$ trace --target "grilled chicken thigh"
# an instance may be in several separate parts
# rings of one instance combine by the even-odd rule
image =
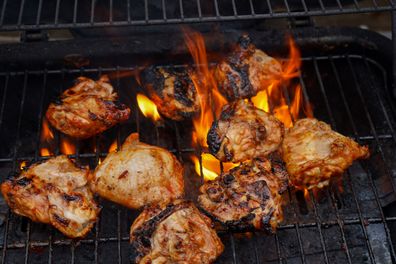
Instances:
[[[183,195],[184,193],[183,168],[174,155],[162,148],[139,142],[138,138],[138,134],[134,133],[129,136],[122,146],[120,151],[111,153],[106,158],[95,170],[91,184],[92,190],[101,196],[115,202],[130,208],[139,208],[147,205],[161,203],[165,204]]]
[[[150,98],[156,105],[160,113],[167,118],[178,121],[191,117],[200,110],[198,94],[193,82],[190,77],[188,72],[184,70],[179,71],[170,69],[158,68],[150,67],[143,72],[142,78],[143,84],[148,92]]]
[[[58,101],[50,104],[46,114],[47,119],[55,128],[68,135],[78,138],[88,138],[102,132],[120,122],[129,119],[130,109],[126,106],[117,102],[117,94],[113,92],[113,88],[106,76],[102,76],[98,81],[94,81],[88,78],[82,77],[78,77],[76,85],[66,90]]]
[[[146,209],[140,214],[131,227],[130,234],[131,242],[137,253],[136,262],[141,264],[162,263],[201,264],[212,263],[222,252],[224,247],[221,241],[211,226],[211,220],[200,212],[191,202],[177,200],[173,203],[161,208],[158,206]]]
[[[223,107],[219,120],[214,121],[208,133],[207,140],[209,151],[221,161],[243,162],[258,157],[264,157],[278,149],[282,141],[284,133],[283,123],[268,113],[255,107],[252,103],[245,100],[238,100]]]
[[[286,190],[288,178],[282,163],[279,159],[271,161],[265,160],[255,159],[242,164],[221,175],[213,181],[206,182],[200,189],[201,194],[198,199],[199,205],[216,220],[222,223],[229,228],[242,231],[253,227],[257,229],[261,229],[271,233],[274,231],[278,223],[282,221],[282,200],[281,193]]]
[[[65,235],[72,238],[83,237],[90,231],[96,221],[99,209],[87,184],[89,172],[89,168],[78,168],[65,156],[59,156],[40,163],[37,163],[33,165],[17,177],[3,182],[1,186],[1,191],[12,211],[17,214],[27,217],[34,221],[53,225],[55,227]]]
[[[352,163],[355,159],[369,158],[369,151],[367,147],[358,145],[355,141],[332,130],[329,125],[313,118],[306,118],[297,121],[294,126],[287,131],[282,145],[283,159],[286,164],[287,170],[290,176],[290,183],[298,189],[302,189],[321,188],[329,184],[330,179],[334,176],[340,176]]]
[[[280,79],[282,68],[281,64],[275,59],[269,56],[261,50],[256,48],[254,44],[251,43],[249,36],[245,35],[240,38],[237,46],[226,59],[218,64],[215,70],[215,78],[218,84],[220,91],[230,100],[234,100],[244,98],[249,98],[256,95],[261,90],[266,89],[272,82],[274,80]]]

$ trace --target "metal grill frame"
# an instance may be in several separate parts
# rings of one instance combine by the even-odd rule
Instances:
[[[7,10],[7,4],[9,0],[4,0],[0,7],[0,31],[31,30],[68,28],[69,29],[101,27],[130,26],[188,23],[217,22],[279,18],[307,17],[332,15],[382,12],[395,10],[395,5],[394,0],[385,0],[381,2],[377,0],[371,0],[368,6],[362,6],[357,0],[353,0],[353,4],[346,5],[344,0],[336,0],[335,6],[331,7],[325,5],[324,0],[318,0],[318,6],[313,6],[305,0],[298,0],[300,8],[296,9],[292,8],[291,0],[283,0],[282,6],[277,6],[270,0],[266,0],[266,10],[259,13],[252,0],[248,0],[250,9],[248,13],[241,14],[237,4],[237,0],[229,0],[227,4],[232,8],[232,14],[221,14],[223,13],[218,0],[213,0],[213,13],[209,15],[205,15],[202,11],[204,3],[209,4],[203,0],[195,0],[196,4],[196,13],[190,16],[186,16],[183,8],[183,0],[179,0],[179,15],[175,18],[169,18],[167,15],[167,5],[165,0],[161,0],[162,14],[162,18],[150,18],[149,0],[144,0],[144,18],[134,18],[131,13],[132,1],[126,0],[126,11],[125,18],[120,20],[114,20],[113,9],[113,0],[109,0],[107,8],[109,11],[108,17],[103,21],[96,21],[95,9],[96,5],[96,0],[91,0],[89,22],[78,20],[78,10],[81,4],[78,0],[74,0],[70,22],[61,22],[59,18],[61,4],[61,0],[57,0],[53,16],[51,22],[43,22],[42,14],[43,2],[45,0],[40,0],[37,5],[37,9],[36,18],[34,23],[25,23],[23,19],[25,0],[21,0],[19,8],[18,17],[16,23],[4,24],[4,18]]]
[[[380,217],[364,218],[351,178],[351,174],[347,171],[345,178],[354,196],[354,201],[358,210],[358,217],[354,218],[342,219],[339,214],[335,200],[336,193],[331,189],[326,190],[333,204],[336,215],[336,221],[328,221],[318,216],[318,205],[311,191],[310,196],[314,211],[315,219],[311,222],[281,225],[278,230],[295,230],[298,240],[301,262],[306,264],[306,255],[303,250],[301,229],[313,227],[318,230],[325,263],[331,263],[328,257],[322,229],[331,226],[337,226],[342,236],[342,240],[345,245],[345,253],[349,264],[353,263],[345,235],[344,226],[349,225],[358,225],[362,228],[371,263],[375,263],[375,258],[367,232],[367,224],[383,224],[389,245],[392,258],[395,262],[396,257],[387,223],[396,221],[396,217],[385,217],[376,186],[370,175],[369,179],[370,187],[374,194],[377,205],[381,213]],[[371,136],[359,137],[351,112],[344,93],[344,88],[339,78],[339,74],[333,60],[344,59],[353,75],[354,83],[358,92],[359,99],[364,103],[361,89],[350,60],[360,58],[370,72],[373,64],[380,67],[376,62],[363,56],[348,55],[330,56],[322,57],[308,57],[303,60],[313,62],[321,93],[326,103],[326,107],[333,128],[337,128],[329,103],[325,88],[322,81],[322,76],[317,61],[328,60],[332,64],[333,73],[336,77],[339,91],[343,99],[343,103],[347,110],[348,118],[354,130],[355,139],[361,143],[374,142],[385,160],[379,139],[391,139],[396,144],[395,132],[389,120],[388,113],[383,106],[383,98],[378,95],[378,91],[375,87],[385,117],[391,133],[386,135],[378,134],[373,125],[369,111],[364,106],[364,112],[370,122]],[[116,79],[113,83],[116,90],[120,88],[120,72],[134,70],[134,67],[116,67],[110,68],[75,69],[23,71],[0,73],[5,79],[3,94],[0,111],[0,129],[3,124],[3,120],[6,96],[10,92],[8,84],[10,76],[23,76],[23,91],[19,111],[17,126],[17,141],[20,140],[19,136],[23,110],[26,99],[26,92],[29,76],[34,75],[42,76],[43,80],[42,89],[42,97],[39,116],[43,118],[44,104],[44,96],[48,74],[61,74],[64,78],[65,74],[78,73],[82,75],[86,73],[95,73],[99,76],[104,72],[116,72]],[[52,247],[58,245],[70,245],[72,260],[74,264],[74,255],[75,245],[73,241],[64,239],[54,240],[51,233],[47,241],[39,242],[30,240],[30,221],[28,221],[26,242],[10,244],[7,241],[9,227],[10,211],[6,220],[4,239],[4,245],[0,246],[2,253],[2,264],[6,259],[7,249],[18,248],[25,248],[25,263],[29,263],[29,251],[31,247],[38,246],[49,247],[49,264],[52,260]],[[118,263],[122,263],[121,248],[121,243],[129,240],[128,236],[122,236],[120,229],[120,209],[117,213],[117,234],[111,237],[103,238],[98,238],[98,224],[95,225],[95,239],[83,239],[78,243],[87,244],[93,244],[95,248],[95,263],[98,263],[98,251],[99,243],[118,242]],[[16,170],[20,162],[28,160],[37,161],[45,158],[39,156],[40,134],[38,132],[36,153],[32,157],[16,157],[16,150],[13,157],[0,159],[0,163],[12,163],[12,169]],[[177,148],[169,150],[174,153],[181,159],[183,153],[194,153],[194,148],[182,148],[179,141],[180,136],[179,127],[176,123],[170,123],[174,128],[177,141]],[[96,152],[80,154],[77,147],[77,153],[69,156],[77,160],[81,158],[90,158],[98,162],[100,157],[105,157],[107,153]],[[278,236],[275,233],[275,237],[279,264],[284,261]],[[233,253],[233,262],[238,264],[235,246],[234,237],[230,232],[229,237]],[[140,132],[141,115],[136,114],[137,133]],[[304,94],[308,95],[301,74],[298,81],[303,89]],[[367,176],[371,174],[369,169],[363,160],[360,165],[366,170]],[[117,127],[117,145],[120,146],[120,127]],[[295,202],[289,189],[288,198],[291,204]],[[160,132],[156,126],[157,143],[159,143]],[[257,263],[260,263],[257,253],[259,249],[255,248]],[[41,131],[41,118],[36,130]],[[60,133],[56,132],[55,138],[59,141]],[[95,138],[96,149],[98,149],[98,137]],[[58,143],[55,155],[60,153]],[[387,174],[393,182],[392,174]],[[258,239],[255,233],[252,239]],[[384,70],[384,77],[388,76]],[[396,186],[392,186],[394,191]]]

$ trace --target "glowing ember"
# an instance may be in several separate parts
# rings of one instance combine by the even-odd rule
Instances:
[[[60,145],[61,153],[68,155],[75,154],[76,153],[76,149],[74,144],[69,140],[71,139],[63,138],[61,141],[61,147]]]
[[[202,169],[203,175],[205,180],[213,180],[219,176],[221,172],[221,168],[220,161],[212,155],[208,153],[202,153],[201,155],[202,165]],[[195,168],[196,173],[200,176],[201,176],[201,170],[199,160],[196,156],[191,156],[192,161],[194,162]],[[235,167],[239,165],[240,164],[228,163],[223,163],[223,171],[226,172]]]
[[[116,152],[118,151],[117,146],[117,140],[115,140],[110,146],[108,151],[109,153]]]
[[[137,93],[137,100],[140,111],[142,112],[145,117],[149,118],[155,122],[157,122],[161,120],[161,117],[158,112],[157,107],[149,98],[144,95],[139,93],[138,95]]]

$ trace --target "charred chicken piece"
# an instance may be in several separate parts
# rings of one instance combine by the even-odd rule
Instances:
[[[282,146],[283,159],[286,164],[287,170],[290,176],[290,184],[299,189],[321,188],[329,184],[330,180],[333,176],[341,176],[344,171],[357,159],[369,158],[369,151],[367,147],[358,145],[355,141],[332,130],[329,125],[313,118],[306,118],[297,121],[294,126],[287,131]]]
[[[238,100],[223,107],[219,120],[213,122],[212,126],[208,133],[207,140],[209,151],[221,161],[241,162],[259,157],[264,157],[278,149],[282,141],[284,133],[284,128],[283,123],[268,113],[255,107],[252,103],[245,100]]]
[[[222,173],[219,177],[212,181],[206,182],[200,189],[201,194],[198,199],[199,205],[213,218],[231,229],[241,231],[247,230],[254,228],[266,231],[272,233],[283,218],[281,193],[285,191],[287,187],[288,176],[280,160],[274,160],[271,165],[271,160],[263,160],[255,159],[242,164],[226,173]]]
[[[89,168],[77,168],[67,157],[62,155],[43,162],[34,164],[29,168],[21,173],[18,177],[3,182],[1,186],[1,191],[7,203],[14,213],[27,217],[34,221],[52,225],[65,235],[72,238],[83,237],[90,231],[96,221],[99,211],[99,209],[87,184],[87,180],[89,175]]]
[[[214,230],[212,228],[212,223],[210,219],[204,215],[202,215],[192,202],[178,200],[162,208],[158,206],[150,208],[146,208],[138,217],[131,226],[130,235],[131,242],[137,254],[136,263],[144,264],[155,263],[172,263],[199,264],[212,263],[222,253],[224,246]]]
[[[113,88],[106,76],[102,76],[98,81],[94,81],[88,78],[80,77],[77,80],[77,84],[63,92],[60,99],[54,103],[51,103],[46,113],[46,117],[53,127],[66,134],[78,138],[89,138],[106,130],[120,122],[127,120],[129,118],[130,110],[127,106],[117,102],[117,94],[113,92]]]
[[[239,40],[238,44],[228,57],[217,65],[214,75],[220,90],[230,101],[245,98],[249,98],[256,95],[261,90],[265,89],[275,80],[279,80],[282,72],[282,66],[277,60],[269,56],[261,50],[255,47],[248,35],[243,35]]]
[[[138,138],[138,134],[134,133],[129,136],[122,146],[120,151],[111,153],[106,158],[95,170],[91,184],[92,190],[105,198],[130,208],[139,208],[147,205],[161,203],[168,203],[184,194],[183,168],[174,155],[162,148],[139,142]]]
[[[143,72],[142,77],[143,84],[148,92],[150,98],[156,105],[161,115],[173,120],[180,121],[186,118],[192,117],[195,113],[199,112],[200,108],[198,94],[193,82],[188,71],[184,70],[180,70],[160,68],[150,67]]]

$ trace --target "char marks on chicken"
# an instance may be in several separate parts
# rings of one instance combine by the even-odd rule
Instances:
[[[214,75],[220,90],[230,101],[245,98],[249,98],[256,95],[259,91],[267,88],[273,81],[280,78],[282,71],[282,66],[277,60],[269,56],[261,50],[256,48],[252,43],[248,35],[243,35],[234,49],[226,58],[217,65]]]
[[[211,128],[208,133],[207,140],[209,151],[221,161],[241,162],[255,158],[264,157],[277,150],[282,141],[284,133],[284,128],[283,123],[270,114],[255,107],[252,103],[245,100],[238,100],[223,107],[219,120],[214,121]]]
[[[281,160],[274,156],[272,160],[266,159],[256,159],[243,163],[227,172],[222,174],[214,180],[206,182],[200,189],[201,194],[198,199],[199,205],[214,219],[220,222],[230,229],[241,231],[248,230],[254,228],[266,231],[272,233],[283,218],[282,207],[282,199],[281,195],[287,188],[288,177]]]
[[[27,217],[34,221],[53,225],[55,227],[65,235],[72,238],[83,237],[90,231],[96,221],[99,212],[99,208],[96,203],[90,190],[87,183],[89,172],[89,168],[78,168],[65,156],[57,156],[41,163],[34,164],[15,178],[7,180],[1,185],[1,191],[12,211],[17,214]]]
[[[46,117],[52,126],[65,134],[78,138],[88,138],[100,133],[110,128],[118,123],[125,121],[129,118],[130,113],[130,109],[125,105],[117,102],[117,94],[114,92],[107,76],[103,76],[97,81],[84,77],[79,77],[75,86],[71,87],[62,93],[60,100],[50,104],[46,113]]]
[[[119,151],[110,153],[96,169],[91,182],[91,187],[93,191],[105,198],[130,208],[139,208],[148,205],[160,203],[166,204],[177,198],[182,196],[184,192],[183,167],[173,154],[162,148],[139,142],[138,138],[138,134],[134,133],[127,138]]]
[[[287,131],[281,148],[283,157],[290,177],[290,184],[299,189],[321,188],[328,185],[332,177],[341,176],[344,171],[357,159],[369,158],[369,149],[365,146],[361,146],[351,139],[333,131],[329,125],[313,118],[306,118],[297,121],[294,126]]]
[[[197,91],[191,78],[190,77],[191,73],[187,70],[167,69],[159,67],[150,67],[143,71],[142,78],[142,82],[147,91],[150,98],[156,105],[161,115],[173,120],[179,121],[191,117],[198,112],[199,112],[200,108],[199,100]]]
[[[199,211],[192,202],[177,200],[175,202],[162,207],[158,206],[147,208],[139,215],[131,226],[130,237],[132,245],[137,254],[136,263],[145,264],[156,263],[206,264],[213,263],[218,256],[222,253],[224,246],[214,230],[212,228],[212,223],[210,219],[201,213]]]

